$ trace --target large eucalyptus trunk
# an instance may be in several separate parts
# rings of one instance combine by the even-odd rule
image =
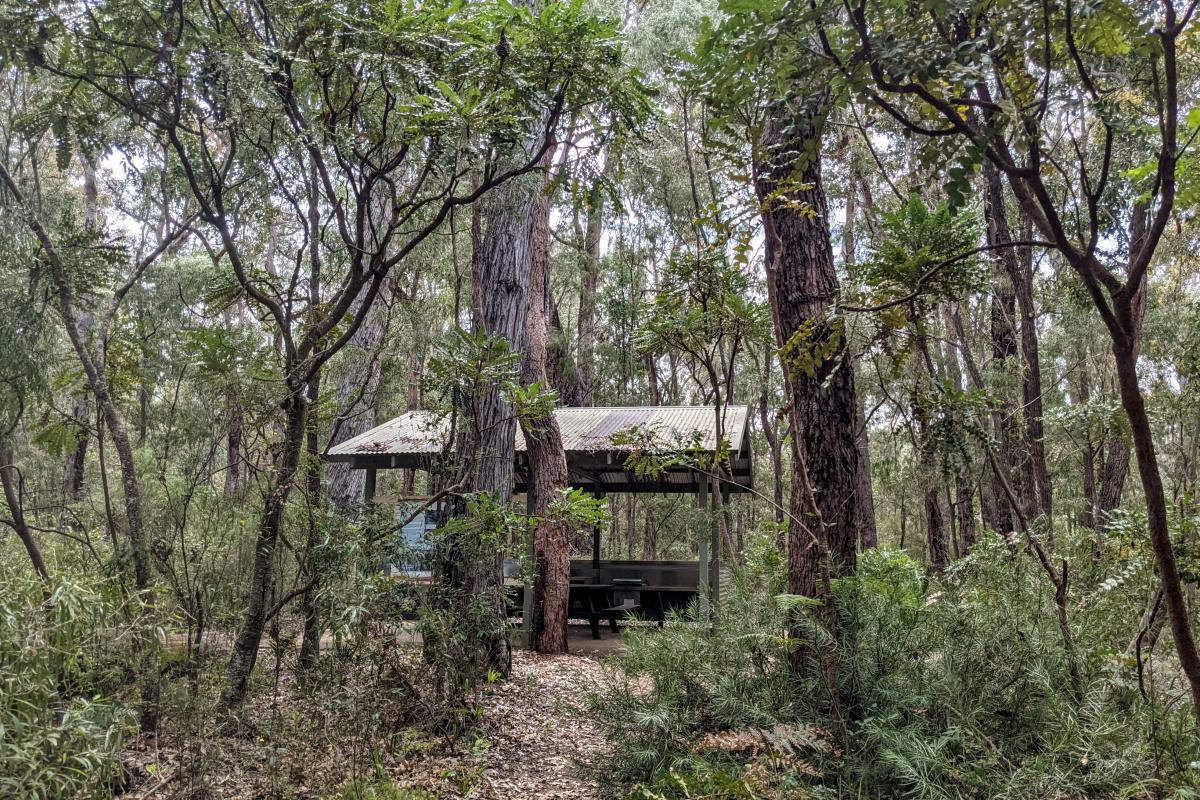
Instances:
[[[857,525],[862,513],[855,490],[859,467],[855,419],[857,406],[853,373],[841,321],[830,314],[839,290],[831,246],[827,204],[822,182],[819,145],[830,98],[823,91],[796,107],[777,106],[764,131],[763,144],[771,159],[755,165],[755,181],[764,225],[767,287],[777,340],[781,350],[792,428],[792,493],[788,534],[788,592],[820,599],[824,603],[827,624],[837,626],[829,588],[831,577],[853,573],[856,565]],[[838,695],[836,657],[826,651],[822,664],[834,703]],[[828,353],[808,370],[798,368],[794,355],[803,350]],[[806,670],[807,654],[799,647],[790,660],[796,673]]]
[[[477,299],[477,326],[486,335],[505,339],[511,352],[522,352],[526,345],[525,329],[529,303],[530,276],[532,268],[531,238],[542,185],[542,176],[534,174],[511,180],[491,192],[479,206],[480,228],[479,248],[472,260]],[[513,408],[498,386],[483,387],[462,420],[456,449],[459,460],[456,482],[462,495],[489,494],[502,504],[512,498],[516,423]],[[487,563],[466,557],[464,543],[450,542],[444,547],[439,559],[437,580],[445,603],[462,602],[465,597],[477,597],[495,614],[496,624],[483,633],[485,667],[507,678],[511,670],[511,650],[507,635],[501,581],[503,552]],[[451,503],[451,515],[458,517],[468,514],[464,502]],[[539,123],[533,130],[540,131],[545,127]]]
[[[529,470],[527,489],[531,494],[533,514],[536,520],[533,532],[534,576],[532,590],[531,646],[536,651],[547,654],[559,654],[567,652],[567,619],[570,583],[570,554],[568,522],[552,513],[552,505],[562,497],[568,485],[568,473],[561,434],[556,418],[551,414],[541,419],[520,419],[527,447]],[[549,300],[549,199],[543,190],[539,196],[531,226],[529,294],[522,382],[527,386],[547,380],[547,352]]]

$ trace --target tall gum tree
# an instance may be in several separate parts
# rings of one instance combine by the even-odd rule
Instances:
[[[570,549],[568,521],[555,512],[554,506],[568,487],[568,474],[561,432],[554,415],[534,419],[526,415],[520,418],[528,455],[527,491],[532,495],[531,511],[534,517],[533,548],[532,620],[528,626],[533,650],[547,654],[567,653],[567,621],[570,585]],[[526,344],[521,383],[533,387],[547,384],[547,347],[550,315],[549,242],[550,207],[549,197],[544,186],[538,197],[530,230],[529,302],[526,320]]]

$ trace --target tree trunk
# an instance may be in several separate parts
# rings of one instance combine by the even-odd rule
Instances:
[[[1100,484],[1096,499],[1097,523],[1103,525],[1108,513],[1120,506],[1123,490],[1129,471],[1131,453],[1129,443],[1118,431],[1109,431],[1105,436],[1099,477]]]
[[[274,584],[273,577],[274,553],[282,528],[287,499],[297,474],[305,443],[307,412],[306,387],[289,378],[289,395],[283,404],[284,416],[284,434],[274,475],[266,496],[256,539],[250,586],[247,594],[245,614],[233,647],[227,669],[227,684],[222,696],[222,703],[228,709],[238,708],[244,700],[249,677],[255,665],[268,611],[268,599]]]
[[[948,548],[947,521],[940,498],[945,485],[934,479],[933,475],[938,472],[937,465],[929,463],[926,457],[922,455],[922,464],[926,473],[926,485],[924,489],[924,507],[926,520],[925,541],[927,558],[935,574],[942,575],[948,562]],[[938,391],[939,379],[930,349],[927,335],[923,328],[918,328],[913,341],[913,353],[917,363],[915,383],[913,388],[912,413],[917,425],[917,433],[922,442],[928,434],[929,424],[927,405],[921,401],[921,393]],[[919,442],[914,441],[914,449],[920,451]]]
[[[132,556],[134,581],[147,606],[153,609],[154,597],[150,589],[153,582],[151,550],[145,531],[139,481],[129,435],[110,391],[105,361],[94,358],[87,333],[82,326],[72,280],[55,244],[41,223],[31,216],[28,223],[46,254],[49,274],[57,294],[57,306],[66,331],[118,454],[126,514],[126,532]],[[142,690],[142,705],[140,722],[143,732],[157,728],[159,691],[158,650],[154,641],[145,641],[138,644]],[[4,166],[0,164],[0,179],[19,202],[26,203],[20,188]]]
[[[522,352],[526,345],[525,327],[527,320],[532,256],[530,248],[542,181],[541,175],[533,174],[510,180],[490,193],[480,205],[482,233],[479,252],[473,254],[474,285],[478,287],[479,329],[488,336],[504,338],[511,352]],[[516,422],[512,408],[497,386],[490,386],[475,400],[463,425],[457,449],[460,461],[456,482],[465,494],[490,493],[500,504],[509,502],[512,495]],[[511,650],[507,635],[505,606],[501,588],[502,552],[492,563],[469,563],[462,557],[463,549],[458,543],[449,542],[440,560],[438,577],[447,602],[456,603],[455,595],[478,596],[495,612],[496,625],[483,634],[485,667],[507,678],[511,670]],[[464,502],[451,503],[451,515],[461,517],[468,513]],[[545,130],[541,120],[533,131]]]
[[[793,472],[788,539],[788,592],[822,600],[825,621],[834,635],[838,623],[829,588],[831,576],[851,574],[856,569],[857,524],[863,515],[855,491],[859,464],[855,432],[856,398],[853,374],[841,321],[829,316],[839,290],[831,247],[827,204],[822,183],[819,146],[830,99],[824,90],[793,107],[777,106],[763,133],[764,152],[773,153],[767,163],[754,163],[756,192],[764,225],[768,296],[783,363],[792,427]],[[836,719],[839,693],[836,656],[830,648],[822,648],[822,665]],[[798,369],[795,357],[799,348],[829,351],[811,370]],[[807,648],[796,648],[789,661],[794,675],[807,670]]]
[[[956,498],[955,505],[958,522],[960,539],[962,546],[960,555],[968,555],[977,541],[977,533],[974,510],[974,495],[970,482],[960,475],[956,480]]]
[[[90,438],[91,400],[88,391],[81,391],[72,398],[71,415],[76,427],[75,446],[68,454],[64,472],[63,489],[67,500],[77,499],[81,496],[84,485],[87,452]],[[97,176],[93,166],[88,162],[84,168],[84,225],[87,230],[95,230],[99,220]],[[90,342],[94,321],[93,314],[85,307],[75,309],[78,330],[85,341]]]
[[[944,572],[948,562],[948,541],[945,518],[939,497],[939,488],[931,487],[925,491],[924,503],[927,523],[926,534],[926,542],[927,556],[934,573],[940,575]]]
[[[784,521],[786,509],[783,503],[783,493],[784,489],[782,443],[779,428],[779,420],[770,416],[769,401],[770,368],[775,356],[771,349],[765,349],[764,360],[763,388],[759,400],[760,420],[768,446],[773,476],[773,510],[776,523],[781,525]]]
[[[1045,452],[1042,389],[1039,348],[1033,290],[1033,264],[1032,247],[1020,247],[1018,257],[1009,262],[1018,269],[1012,276],[1020,318],[1020,334],[1023,365],[1022,387],[1023,395],[1023,415],[1025,423],[1025,437],[1024,448],[1027,452],[1029,473],[1027,491],[1034,492],[1033,518],[1041,515],[1052,516],[1052,489]],[[1032,240],[1031,225],[1026,214],[1022,214],[1021,225],[1022,240]]]
[[[865,393],[857,392],[855,411],[856,446],[858,453],[858,464],[855,493],[858,500],[860,510],[859,527],[859,544],[862,549],[877,547],[878,537],[871,470],[869,439],[865,409]],[[856,375],[859,371],[860,360],[856,357],[853,361]]]
[[[428,324],[417,308],[420,287],[421,271],[417,269],[414,273],[408,296],[410,319],[410,347],[406,359],[405,372],[407,377],[406,386],[406,410],[411,412],[419,409],[421,404],[421,387],[426,355],[424,343],[426,339]],[[403,474],[403,491],[411,496],[415,491],[416,469],[404,469]]]
[[[316,414],[310,411],[306,418],[305,447],[305,457],[307,521],[307,539],[305,544],[303,577],[307,578],[309,589],[301,594],[301,616],[303,627],[302,641],[298,657],[299,668],[305,669],[314,665],[320,654],[320,624],[316,600],[320,589],[319,579],[320,575],[319,560],[320,532],[317,525],[317,516],[321,503],[321,474],[318,421]],[[320,395],[320,376],[318,372],[309,381],[307,391],[307,403],[310,409],[314,407]]]
[[[859,522],[859,545],[864,549],[875,547],[879,544],[871,472],[869,437],[865,408],[866,397],[865,392],[858,390],[857,396],[855,426],[859,461],[856,483],[856,492],[861,508],[861,518]],[[847,266],[856,263],[856,220],[858,192],[857,188],[862,181],[857,169],[851,166],[846,198],[845,221],[842,232],[842,257]],[[861,374],[861,360],[856,354],[852,365],[856,376]]]
[[[594,387],[594,354],[596,342],[596,323],[597,291],[600,272],[600,250],[603,225],[603,198],[599,192],[594,192],[588,201],[584,253],[585,270],[582,277],[579,300],[577,377],[577,396],[573,399],[574,405],[589,406],[593,405]]]
[[[227,378],[224,394],[226,418],[226,471],[224,483],[224,493],[228,498],[236,495],[241,487],[242,442],[244,433],[244,414],[239,377],[236,368]],[[228,308],[223,315],[226,327],[232,329],[234,322]]]
[[[1004,371],[1017,355],[1017,339],[1015,323],[1016,297],[1011,276],[1017,272],[1015,252],[1008,245],[1012,240],[1007,218],[999,172],[988,161],[983,164],[984,206],[988,245],[997,249],[993,250],[991,321],[992,358],[997,370]],[[1010,473],[1005,477],[1016,487],[1018,499],[1023,496],[1023,487],[1018,475],[1016,454],[1020,437],[1015,418],[1016,407],[1010,398],[1001,398],[993,418],[994,432],[1000,457],[995,461]],[[1018,529],[1010,503],[1002,489],[1000,477],[993,475],[986,525],[1002,534]]]
[[[1085,424],[1081,457],[1082,475],[1083,505],[1080,516],[1080,523],[1087,528],[1094,528],[1096,523],[1096,482],[1095,447],[1092,440],[1090,424]],[[1088,374],[1085,349],[1078,368],[1076,395],[1077,405],[1086,407],[1090,402],[1090,378]]]
[[[1129,419],[1139,471],[1146,502],[1148,528],[1179,661],[1190,687],[1195,713],[1200,717],[1200,659],[1170,535],[1165,497],[1150,423],[1138,379],[1136,349],[1114,341],[1114,356],[1116,361],[1121,400]],[[1118,308],[1122,321],[1132,330],[1134,310]]]
[[[574,406],[579,391],[577,370],[571,354],[570,335],[564,330],[557,305],[552,292],[547,292],[547,299],[549,310],[546,367],[548,384],[558,392],[561,406]]]
[[[19,473],[14,463],[14,456],[11,446],[6,442],[0,445],[0,484],[2,484],[5,501],[8,506],[13,529],[22,543],[39,578],[44,582],[49,581],[49,573],[39,547],[25,520],[23,503],[21,493]]]
[[[652,561],[657,559],[657,531],[652,510],[647,507],[644,520],[644,528],[642,554],[642,559]]]
[[[954,479],[955,493],[951,511],[957,525],[960,548],[957,556],[967,555],[977,540],[977,534],[975,522],[973,493],[968,475],[959,473]],[[965,390],[960,359],[959,349],[956,345],[956,328],[953,310],[950,305],[944,305],[942,309],[943,322],[946,332],[944,354],[944,362],[947,379],[954,388],[960,391]]]
[[[553,504],[562,498],[568,484],[566,457],[557,420],[552,414],[537,420],[522,418],[521,423],[527,449],[529,466],[528,489],[532,496],[532,512],[536,520],[533,531],[534,575],[532,591],[531,647],[541,654],[559,654],[567,652],[567,618],[570,584],[570,552],[568,523],[560,516],[552,513]],[[527,386],[547,380],[547,352],[549,300],[549,199],[544,190],[539,192],[530,229],[528,310],[525,327],[526,343],[521,382]]]
[[[69,499],[77,499],[81,496],[84,484],[87,451],[90,438],[90,429],[88,423],[91,416],[90,395],[84,390],[75,395],[72,400],[71,415],[76,427],[75,442],[74,447],[68,454],[64,474],[63,487],[64,495]],[[91,314],[81,314],[81,329],[87,337],[91,327]]]

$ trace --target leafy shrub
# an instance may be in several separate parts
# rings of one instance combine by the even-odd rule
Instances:
[[[711,624],[701,620],[695,604],[685,613],[672,615],[663,629],[631,628],[624,634],[625,650],[612,660],[608,683],[590,697],[592,708],[616,752],[602,764],[605,777],[624,783],[655,777],[667,782],[658,790],[681,789],[676,778],[686,783],[691,775],[702,774],[724,781],[724,770],[715,770],[708,751],[694,748],[706,733],[755,727],[771,728],[778,722],[795,720],[798,714],[787,671],[788,640],[784,636],[784,613],[772,594],[781,584],[778,559],[748,560],[757,567],[736,576]],[[736,762],[729,753],[715,757],[717,761]]]
[[[9,574],[0,586],[0,796],[41,798],[109,796],[121,768],[115,757],[129,734],[136,729],[133,712],[106,694],[123,681],[134,627],[118,623],[130,610],[114,587],[99,580],[75,576],[59,576],[48,587],[29,574]]]
[[[598,719],[618,751],[605,772],[637,797],[729,797],[1013,798],[1196,797],[1200,749],[1187,710],[1165,693],[1142,698],[1128,662],[1114,655],[1125,645],[1104,632],[1136,625],[1137,608],[1124,626],[1093,624],[1082,605],[1071,624],[1089,623],[1075,636],[1085,684],[1082,698],[1074,694],[1053,609],[1053,591],[1030,558],[994,537],[985,539],[941,580],[933,583],[918,563],[901,553],[873,550],[862,554],[857,575],[837,582],[839,699],[845,725],[845,737],[833,737],[828,690],[818,679],[794,680],[789,676],[782,610],[796,601],[777,594],[779,583],[750,573],[737,580],[711,627],[691,616],[674,620],[665,631],[630,631],[625,652],[614,659],[611,680],[591,698]],[[815,636],[821,636],[815,613],[809,623]]]

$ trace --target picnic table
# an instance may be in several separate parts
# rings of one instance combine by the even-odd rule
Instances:
[[[601,620],[607,619],[614,634],[619,632],[617,619],[637,610],[641,607],[637,600],[631,597],[616,598],[615,594],[618,587],[610,583],[586,583],[573,581],[570,586],[568,617],[587,618],[593,639],[601,639],[599,624]]]

